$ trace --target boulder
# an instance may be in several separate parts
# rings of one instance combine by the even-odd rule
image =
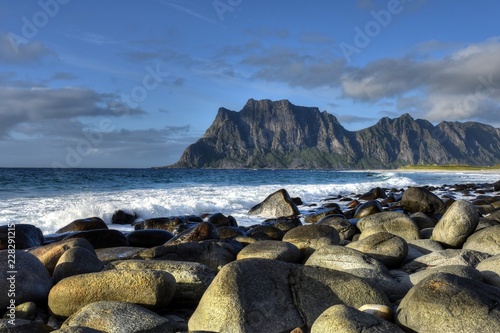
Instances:
[[[459,248],[464,244],[466,240],[475,230],[479,221],[479,215],[473,204],[463,200],[458,200],[450,206],[446,212],[438,222],[434,228],[431,239],[439,242],[447,247]]]
[[[250,258],[259,258],[280,260],[282,261],[294,263],[299,263],[301,259],[301,252],[296,246],[291,243],[273,240],[262,240],[248,245],[239,252],[237,256],[237,260],[240,260]]]
[[[248,231],[248,236],[258,239],[265,240],[282,240],[285,233],[285,232],[278,228],[274,226],[268,225],[259,225],[255,227]]]
[[[284,235],[283,240],[294,245],[303,252],[305,259],[316,250],[327,245],[335,245],[340,243],[340,237],[338,231],[334,228],[327,225],[321,225],[313,224],[311,225],[305,225],[297,227],[289,231]]]
[[[264,225],[269,225],[277,228],[281,230],[286,233],[288,231],[298,226],[302,226],[302,223],[298,217],[279,217],[281,218],[273,219],[268,219],[261,224]]]
[[[370,190],[370,191],[361,195],[358,199],[367,201],[379,199],[385,199],[387,196],[385,190],[379,187],[377,187]]]
[[[428,216],[425,214],[421,212],[418,212],[414,213],[409,216],[415,223],[420,230],[428,228],[434,228],[436,224],[436,222]]]
[[[42,231],[34,225],[28,224],[11,224],[7,225],[0,225],[0,250],[8,249],[9,242],[15,241],[15,249],[20,250],[40,246],[44,243],[44,237]]]
[[[93,248],[91,251],[84,247],[80,247],[76,246],[66,251],[60,258],[54,270],[53,275],[54,284],[65,278],[74,275],[98,272],[104,267],[103,263],[98,258]]]
[[[465,278],[481,281],[483,280],[481,273],[477,269],[470,266],[460,265],[443,265],[445,266],[440,266],[419,271],[409,275],[409,280],[412,285],[416,285],[421,281],[431,275],[437,273],[446,273],[451,274]]]
[[[24,319],[16,318],[14,326],[10,320],[11,319],[0,319],[0,332],[5,333],[44,333],[51,332],[52,328],[40,322],[37,322]]]
[[[156,247],[142,251],[138,255],[139,258],[146,259],[165,260],[184,261],[197,262],[205,265],[216,271],[217,271],[225,265],[235,260],[238,253],[241,249],[236,242],[224,241],[205,241],[203,242],[194,242],[175,245],[167,245]]]
[[[474,250],[487,253],[491,255],[496,255],[500,254],[500,225],[485,228],[477,231],[468,237],[466,241],[463,245],[463,249]]]
[[[290,197],[288,193],[285,189],[281,189],[268,196],[264,201],[253,207],[249,210],[248,215],[257,215],[270,218],[287,217],[298,216],[300,213],[296,205]]]
[[[15,300],[15,304],[20,304],[26,302],[32,301],[39,304],[44,304],[51,288],[53,284],[52,279],[44,265],[32,254],[19,250],[0,250],[0,296],[0,308],[4,309],[11,304],[11,300]]]
[[[145,332],[152,333],[172,333],[177,332],[175,323],[172,322],[145,308],[138,305],[123,302],[109,301],[99,301],[87,305],[80,309],[67,319],[62,326],[63,329],[69,327],[85,327],[103,331],[110,333],[141,333]]]
[[[356,333],[360,332],[367,333],[403,333],[404,331],[396,325],[388,321],[351,307],[342,304],[338,304],[331,307],[324,311],[315,321],[311,328],[311,333],[330,333],[333,331],[340,333]]]
[[[430,215],[444,213],[445,209],[445,205],[441,199],[427,189],[422,187],[409,187],[403,194],[401,204],[405,209],[413,213],[416,212],[421,212]]]
[[[217,227],[226,227],[224,226],[231,227],[237,227],[238,225],[234,217],[230,216],[225,216],[224,214],[220,213],[215,213],[208,218],[207,222],[211,223]]]
[[[167,272],[155,270],[110,270],[100,272],[71,276],[60,281],[51,289],[48,300],[48,305],[51,312],[55,315],[61,317],[68,317],[86,305],[99,301],[115,301],[132,303],[154,309],[158,309],[167,306],[174,297],[176,284],[174,277]]]
[[[184,231],[168,241],[166,244],[172,245],[191,242],[196,242],[208,240],[220,239],[220,237],[216,226],[209,222],[202,222]]]
[[[132,225],[136,219],[137,218],[136,214],[131,214],[126,212],[122,210],[118,210],[113,213],[111,220],[112,225],[113,224],[128,225]]]
[[[186,229],[187,223],[186,219],[175,217],[161,217],[159,218],[153,218],[145,220],[142,224],[142,229],[156,229],[165,230],[175,234]]]
[[[323,218],[327,216],[336,214],[340,214],[341,212],[340,208],[336,207],[330,208],[321,208],[317,211],[313,213],[307,214],[304,219],[304,222],[309,223],[316,223],[320,221]]]
[[[362,204],[357,207],[354,214],[354,218],[361,218],[378,213],[382,212],[384,210],[383,209],[380,203],[376,200],[371,200],[373,201],[369,201]]]
[[[399,305],[396,319],[399,326],[403,327],[406,331],[417,332],[474,332],[491,333],[500,331],[500,289],[486,284],[482,282],[446,273],[436,273],[426,278],[412,288]]]
[[[357,241],[349,243],[346,247],[353,248],[378,260],[389,268],[398,267],[406,257],[408,254],[408,243],[403,239],[393,234],[385,232],[380,232],[361,239]]]
[[[406,283],[401,283],[398,279],[394,278],[390,272],[380,270],[371,268],[352,268],[348,269],[343,269],[343,271],[363,279],[363,280],[367,282],[374,287],[384,292],[387,296],[389,300],[394,303],[400,300],[404,297],[411,287],[412,286]]]
[[[357,250],[343,246],[331,245],[326,245],[313,253],[304,264],[308,266],[313,266],[322,267],[334,270],[349,272],[349,270],[362,268],[371,269],[385,273],[389,273],[387,269],[381,262]]]
[[[75,247],[82,247],[87,249],[90,251],[94,251],[93,247],[86,239],[80,238],[74,238],[70,239],[60,241],[28,250],[28,252],[32,254],[38,258],[47,269],[52,276],[55,267],[60,257],[68,250]]]
[[[175,278],[176,284],[176,291],[173,301],[177,303],[192,304],[196,304],[200,299],[216,275],[216,272],[205,265],[194,262],[190,262],[163,260],[125,260],[118,261],[108,264],[107,269],[140,270],[161,270],[169,273]]]
[[[387,232],[398,236],[402,238],[407,242],[412,240],[419,239],[419,230],[415,222],[403,213],[395,212],[380,212],[360,219],[357,224],[358,229],[362,232],[360,238],[364,238],[380,232]]]
[[[491,256],[488,254],[472,250],[446,249],[447,250],[437,251],[421,256],[407,263],[401,267],[402,270],[409,273],[413,273],[421,270],[440,266],[457,265],[462,265],[475,267],[483,260]]]
[[[189,321],[189,332],[260,332],[264,333],[289,332],[300,327],[310,327],[323,311],[336,304],[345,304],[356,308],[368,303],[388,305],[388,301],[383,294],[359,278],[346,273],[274,260],[264,259],[248,259],[231,263],[221,270],[207,290]]]
[[[127,238],[123,234],[123,233],[117,230],[103,229],[96,230],[90,230],[77,232],[69,234],[65,239],[79,238],[83,238],[89,241],[94,248],[94,249],[114,247],[127,246],[128,244]]]
[[[333,214],[335,215],[330,215],[326,216],[316,223],[319,225],[327,225],[334,228],[338,231],[340,237],[340,241],[347,240],[352,240],[353,236],[359,232],[356,226],[351,223],[347,220],[345,216],[337,214]]]
[[[120,247],[103,248],[97,249],[95,251],[99,260],[105,264],[111,262],[119,260],[131,259],[140,258],[139,254],[143,252],[146,248],[133,247],[129,246],[124,246]]]
[[[135,247],[151,248],[152,247],[162,245],[174,237],[174,236],[171,232],[164,230],[146,229],[148,230],[136,230],[131,232],[126,235],[127,240],[129,245]]]
[[[500,255],[496,255],[483,260],[475,267],[481,274],[483,278],[484,282],[497,287],[500,287]]]
[[[89,217],[91,218],[77,219],[56,231],[56,233],[62,233],[80,231],[93,230],[104,229],[108,229],[107,225],[101,218],[97,217]]]
[[[224,240],[225,239],[234,239],[234,238],[247,235],[246,231],[243,228],[239,227],[228,226],[224,226],[222,227],[218,227],[218,231],[219,233],[220,239]]]

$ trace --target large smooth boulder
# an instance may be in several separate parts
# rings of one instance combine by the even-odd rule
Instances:
[[[97,301],[116,301],[133,303],[153,309],[167,306],[173,298],[175,293],[176,283],[174,277],[170,274],[166,272],[157,270],[110,270],[99,272],[72,276],[62,280],[51,289],[48,300],[48,305],[51,312],[57,316],[62,317],[68,317],[84,306]]]
[[[281,241],[271,240],[262,240],[248,245],[239,252],[237,256],[237,260],[252,258],[257,258],[272,259],[279,260],[287,262],[296,263],[300,262],[301,258],[301,253],[299,249],[294,245],[290,243]]]
[[[0,225],[0,250],[8,249],[9,242],[15,242],[15,249],[19,250],[23,249],[27,249],[33,247],[41,246],[44,241],[43,233],[39,228],[33,225],[29,224],[12,224],[8,225]]]
[[[350,274],[316,267],[310,267],[273,260],[263,259],[247,259],[230,263],[221,270],[207,290],[189,321],[189,332],[223,332],[232,333],[257,332],[264,333],[289,332],[298,327],[311,327],[315,320],[329,307],[340,303],[357,308],[365,304],[378,304],[389,305],[385,295],[361,279]]]
[[[87,249],[90,251],[94,251],[93,246],[86,239],[80,238],[69,239],[60,241],[28,250],[28,252],[32,254],[38,258],[47,269],[52,276],[52,274],[57,263],[61,256],[68,250],[75,247],[82,247]]]
[[[331,307],[326,310],[320,315],[311,328],[311,333],[360,333],[403,333],[404,331],[396,325],[388,321],[357,309],[342,304],[338,304]]]
[[[425,269],[442,266],[455,265],[462,265],[476,267],[481,261],[490,257],[490,255],[482,252],[471,250],[447,249],[448,250],[436,251],[419,257],[403,265],[401,269],[406,272],[413,273]]]
[[[326,216],[316,223],[319,225],[326,225],[330,226],[334,228],[338,231],[340,237],[340,241],[347,240],[352,240],[353,236],[359,232],[356,226],[351,223],[347,220],[345,216],[337,214],[331,215]]]
[[[458,276],[475,280],[482,281],[483,279],[480,271],[470,266],[460,265],[447,265],[443,266],[440,266],[419,271],[409,275],[409,280],[412,285],[415,285],[429,276],[436,273],[445,273],[452,274]]]
[[[208,240],[216,240],[220,239],[220,236],[216,227],[216,226],[209,222],[201,222],[190,228],[182,232],[173,238],[166,242],[167,245],[172,245],[191,242],[196,242]]]
[[[442,200],[434,194],[427,189],[422,187],[409,187],[403,194],[401,204],[405,209],[413,213],[416,212],[420,212],[431,215],[435,214],[444,213],[446,208]]]
[[[151,248],[152,247],[162,245],[174,237],[172,233],[166,230],[152,229],[147,229],[143,230],[136,230],[131,232],[126,235],[126,237],[130,246],[137,247]]]
[[[480,262],[476,267],[476,268],[481,274],[485,282],[495,286],[500,287],[500,255],[495,255]]]
[[[360,238],[364,238],[380,232],[387,232],[398,236],[407,241],[415,240],[420,238],[419,233],[419,229],[415,222],[403,213],[395,212],[380,212],[360,219],[357,224],[358,229],[362,232]]]
[[[436,273],[423,280],[411,289],[400,304],[397,310],[397,323],[407,331],[432,333],[453,332],[471,332],[493,333],[500,332],[500,289],[486,284],[480,281],[469,279],[446,273]]]
[[[338,232],[335,228],[325,225],[312,224],[310,225],[305,225],[297,227],[287,232],[283,237],[283,241],[293,244],[300,250],[301,250],[306,258],[316,250],[328,245],[337,245],[340,241],[340,237]]]
[[[198,302],[214,278],[215,278],[216,272],[205,265],[193,262],[162,260],[125,260],[121,261],[116,261],[108,264],[107,269],[140,270],[160,270],[170,273],[175,278],[176,284],[176,291],[173,301],[180,303],[194,303]]]
[[[32,254],[19,250],[0,250],[0,309],[6,309],[6,307],[11,305],[11,300],[15,300],[15,305],[31,301],[41,304],[45,303],[50,290],[53,284],[52,279],[44,265]]]
[[[479,251],[487,253],[491,255],[496,255],[500,254],[500,225],[485,228],[477,231],[468,237],[466,241],[463,245],[463,249],[467,249]]]
[[[361,218],[375,214],[383,211],[383,209],[379,201],[375,200],[371,200],[373,201],[369,201],[362,204],[357,207],[354,214],[354,218]]]
[[[56,233],[62,233],[78,231],[94,230],[103,229],[108,229],[107,225],[101,218],[97,217],[92,217],[88,218],[80,219],[75,220],[63,227],[57,230]]]
[[[99,272],[104,266],[102,262],[98,258],[93,248],[91,251],[84,247],[75,247],[66,251],[59,259],[53,273],[54,284],[67,277],[80,274]]]
[[[346,247],[353,248],[378,260],[388,267],[390,268],[399,266],[406,257],[408,253],[408,244],[404,239],[393,234],[385,232],[380,232],[354,242],[349,243]]]
[[[129,245],[126,237],[123,233],[118,230],[108,229],[99,229],[93,230],[81,231],[69,234],[65,239],[82,238],[88,240],[95,249],[115,247],[125,246]]]
[[[74,327],[86,327],[111,333],[173,333],[177,331],[174,323],[145,308],[138,305],[123,302],[109,301],[100,301],[89,304],[83,307],[66,320],[61,328]]]
[[[451,205],[446,212],[438,222],[434,228],[431,239],[439,242],[445,246],[455,248],[460,248],[471,234],[475,231],[479,221],[479,215],[476,208],[469,202],[462,200],[458,200]]]
[[[253,207],[249,210],[248,214],[253,215],[257,215],[270,218],[287,217],[298,216],[300,213],[296,205],[291,198],[288,193],[285,189],[281,189],[266,197],[264,201]]]

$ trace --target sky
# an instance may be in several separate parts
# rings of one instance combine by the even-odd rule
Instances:
[[[437,125],[441,121],[476,121],[500,127],[500,25],[498,21],[500,2],[493,0],[474,1],[455,0],[170,0],[0,0],[0,167],[101,167],[144,168],[168,165],[177,161],[186,147],[201,137],[214,119],[220,107],[240,111],[248,99],[288,100],[295,105],[317,107],[336,116],[347,130],[357,130],[374,125],[382,117],[396,118],[407,112],[416,119],[426,119]]]

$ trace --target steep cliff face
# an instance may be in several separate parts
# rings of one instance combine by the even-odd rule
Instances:
[[[239,113],[221,107],[214,121],[203,137],[186,149],[181,158],[173,167],[192,168],[333,168],[337,169],[352,168],[380,168],[397,167],[409,164],[430,164],[461,163],[480,165],[500,163],[500,130],[487,125],[476,123],[455,123],[444,122],[436,126],[425,120],[415,120],[407,114],[395,119],[383,118],[374,126],[355,132],[346,130],[333,115],[313,107],[295,106],[286,100],[276,101],[250,99]]]

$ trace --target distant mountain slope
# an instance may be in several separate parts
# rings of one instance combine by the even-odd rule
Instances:
[[[490,165],[500,163],[500,129],[476,122],[443,122],[435,126],[428,121],[419,119],[415,120],[407,113],[396,119],[383,118],[371,127],[357,131],[347,131],[333,115],[314,107],[295,106],[287,100],[275,101],[250,99],[239,113],[221,107],[214,121],[203,137],[186,149],[179,161],[170,167],[189,168],[329,168],[337,169],[394,168],[410,164],[451,164]]]

